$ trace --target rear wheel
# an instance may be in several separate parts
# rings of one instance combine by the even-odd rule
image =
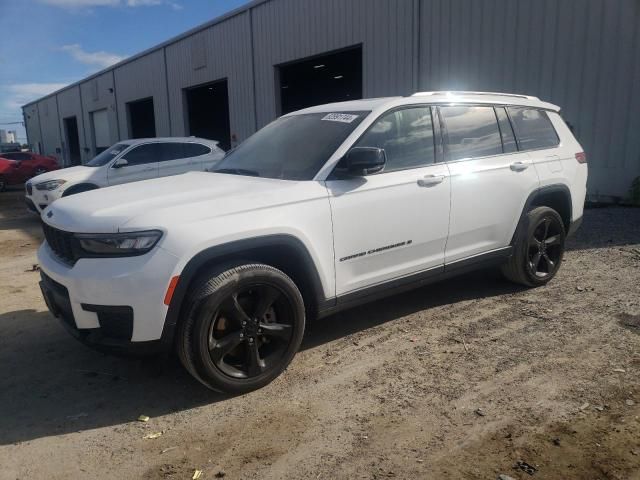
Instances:
[[[503,274],[510,280],[528,286],[536,287],[546,284],[556,275],[563,258],[566,234],[563,222],[559,214],[554,210],[548,207],[538,207],[528,212],[525,224],[522,227],[522,231],[518,233],[516,242],[514,246],[514,252],[508,263],[503,268]]]
[[[269,383],[284,371],[299,348],[305,328],[305,312],[303,299],[295,283],[283,272],[267,265],[259,264],[246,264],[228,268],[215,269],[196,280],[192,295],[187,299],[186,312],[177,335],[177,350],[182,363],[191,374],[210,389],[230,393],[241,393],[257,389]]]

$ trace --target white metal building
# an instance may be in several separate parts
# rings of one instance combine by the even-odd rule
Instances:
[[[129,137],[198,135],[219,140],[228,149],[280,114],[303,106],[335,100],[406,94],[421,90],[474,90],[530,94],[559,105],[588,154],[590,170],[589,189],[590,197],[604,199],[625,197],[634,178],[640,176],[640,2],[636,0],[258,0],[23,107],[29,144],[43,153],[57,155],[67,165],[83,162],[114,142]]]

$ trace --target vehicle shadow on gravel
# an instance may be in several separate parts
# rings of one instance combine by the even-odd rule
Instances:
[[[143,359],[114,357],[91,350],[72,339],[49,313],[32,310],[23,310],[0,314],[0,441],[2,445],[85,430],[134,422],[140,414],[156,417],[226,400],[231,397],[209,391],[189,376],[174,357],[163,359],[158,357]],[[433,285],[349,310],[311,323],[303,341],[302,349],[309,349],[425,309],[469,299],[493,296],[518,291],[518,287],[503,281],[496,272],[488,271],[466,275],[455,280]]]
[[[488,269],[470,273],[441,282],[428,285],[421,288],[396,295],[344,311],[323,319],[317,320],[311,323],[303,341],[302,349],[312,348],[367,329],[422,311],[445,305],[454,305],[461,301],[485,298],[520,292],[526,290],[524,287],[505,281],[497,269]]]
[[[191,378],[175,359],[151,358],[141,359],[112,357],[89,349],[72,338],[49,312],[37,312],[33,310],[21,310],[0,315],[0,446],[55,435],[133,422],[142,414],[152,418],[220,401],[228,397],[209,391]]]
[[[584,213],[584,221],[574,237],[567,241],[567,250],[579,250],[605,248],[616,246],[623,247],[640,244],[640,208],[628,207],[602,207],[586,209]],[[619,221],[622,217],[625,221]]]

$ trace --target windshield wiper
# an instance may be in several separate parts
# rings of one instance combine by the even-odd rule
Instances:
[[[220,169],[212,170],[213,173],[223,173],[239,175],[251,176],[260,177],[259,172],[253,170],[238,168],[222,168]]]

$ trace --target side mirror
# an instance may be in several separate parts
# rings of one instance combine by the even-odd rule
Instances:
[[[123,158],[118,158],[120,159],[116,160],[112,166],[112,168],[121,168],[128,165],[129,164],[127,160]]]
[[[359,176],[364,176],[376,173],[382,171],[386,162],[386,155],[384,149],[372,147],[355,147],[348,151],[345,157],[346,168],[349,174]]]

